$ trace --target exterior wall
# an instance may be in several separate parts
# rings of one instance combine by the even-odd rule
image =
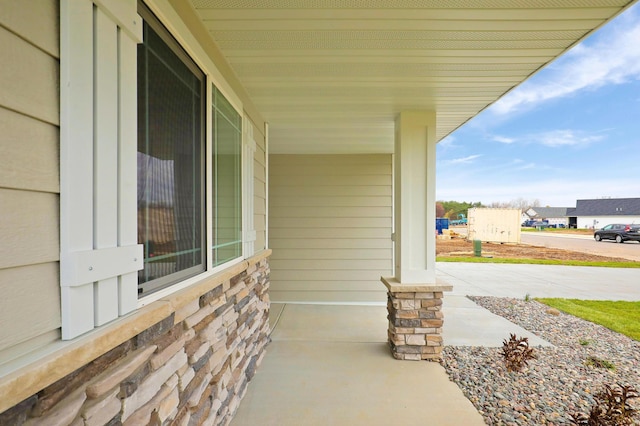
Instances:
[[[0,323],[12,325],[0,327],[0,359],[6,361],[59,338],[60,316],[59,275],[59,103],[58,88],[59,82],[58,1],[42,0],[35,9],[30,2],[14,0],[0,2],[0,58],[4,58],[0,70],[0,154],[2,164],[0,171],[0,286],[3,295],[0,304]]]
[[[488,242],[515,243],[519,243],[521,238],[521,209],[516,209],[473,208],[468,210],[468,240],[479,240]]]
[[[623,216],[619,215],[617,216],[583,216],[577,217],[577,227],[580,228],[599,229],[609,224],[618,223],[627,224],[636,223],[640,223],[640,216]]]
[[[392,156],[382,155],[270,155],[269,160],[269,234],[270,246],[273,250],[271,299],[275,301],[382,301],[386,299],[384,288],[380,283],[380,277],[393,275],[391,230],[392,226]]]
[[[264,121],[199,21],[192,21],[194,13],[189,2],[177,1],[173,12],[169,1],[158,0],[171,20],[183,19],[195,33],[181,40],[193,43],[221,68],[216,75],[241,101],[244,109],[254,123],[254,138],[258,145],[255,160],[255,224],[257,235],[255,258],[237,263],[214,276],[203,274],[204,278],[185,289],[152,303],[70,342],[60,341],[60,162],[60,55],[59,0],[40,0],[35,8],[31,1],[9,0],[0,2],[0,95],[0,218],[0,286],[3,296],[0,302],[0,402],[0,424],[20,424],[29,417],[29,424],[78,424],[87,419],[87,424],[102,424],[110,421],[106,416],[120,404],[115,420],[138,424],[155,406],[158,415],[196,424],[205,419],[227,421],[233,414],[268,340],[268,270],[266,244],[266,209],[265,136]],[[97,383],[110,389],[89,390],[89,385]],[[103,377],[120,377],[120,382],[103,381]]]
[[[174,423],[182,425],[225,424],[232,418],[245,391],[263,357],[269,334],[268,311],[269,266],[267,261],[268,251],[237,267],[232,275],[222,274],[199,284],[196,289],[186,290],[150,306],[149,310],[165,315],[148,315],[119,320],[117,330],[95,339],[95,344],[105,348],[105,353],[83,364],[71,352],[60,356],[64,361],[43,366],[44,371],[65,368],[71,370],[66,376],[27,396],[20,402],[0,415],[1,425],[42,424],[99,425],[108,424],[137,425]],[[24,392],[24,384],[32,381],[27,377],[15,382],[13,393]],[[139,328],[149,316],[155,319],[149,327]],[[3,394],[0,388],[0,402],[17,396]],[[168,303],[173,309],[162,309]],[[81,342],[85,348],[92,342]]]

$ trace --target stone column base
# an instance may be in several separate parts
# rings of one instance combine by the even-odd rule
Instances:
[[[393,278],[382,278],[382,281],[388,289],[388,300],[387,304],[389,325],[388,336],[392,354],[396,359],[405,360],[429,360],[440,361],[443,344],[442,335],[442,329],[444,321],[443,314],[441,310],[444,291],[451,291],[453,286],[447,285],[400,284]]]

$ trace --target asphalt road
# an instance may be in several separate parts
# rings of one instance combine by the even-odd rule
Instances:
[[[620,244],[610,241],[606,241],[596,242],[592,236],[584,236],[560,234],[552,234],[528,232],[521,232],[521,243],[574,251],[612,257],[617,257],[636,261],[640,261],[640,242],[627,242]]]

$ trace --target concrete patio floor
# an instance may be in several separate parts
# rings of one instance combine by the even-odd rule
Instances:
[[[262,364],[250,384],[232,425],[386,425],[390,424],[471,425],[484,425],[483,419],[438,363],[428,362],[398,361],[392,358],[387,342],[386,305],[355,305],[287,304],[273,303],[271,309],[272,340]],[[454,286],[453,292],[445,294],[443,308],[445,320],[443,334],[445,345],[499,347],[510,332],[527,337],[533,346],[550,344],[503,318],[493,314],[469,300],[466,295],[509,297],[561,297],[608,300],[640,300],[640,291],[635,270],[627,269],[577,267],[563,266],[438,263],[436,276]]]
[[[272,308],[272,340],[262,364],[250,384],[232,425],[387,425],[391,424],[484,425],[483,419],[454,383],[450,381],[443,367],[433,362],[398,361],[391,356],[387,341],[386,306],[283,304],[273,303]]]

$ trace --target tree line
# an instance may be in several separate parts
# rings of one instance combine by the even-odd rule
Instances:
[[[442,217],[454,220],[459,219],[463,217],[467,217],[467,210],[474,207],[495,208],[517,208],[524,211],[531,207],[540,207],[541,205],[540,200],[536,199],[529,200],[522,198],[518,198],[507,202],[493,202],[487,205],[485,205],[480,202],[474,202],[442,201],[436,201],[436,217]]]

